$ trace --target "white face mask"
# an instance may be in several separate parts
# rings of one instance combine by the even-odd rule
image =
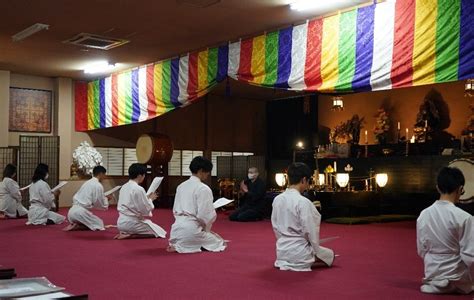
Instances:
[[[251,180],[255,179],[257,176],[257,174],[253,173],[248,173],[248,178]]]
[[[43,179],[46,180],[49,178],[49,174],[46,174],[45,178]]]

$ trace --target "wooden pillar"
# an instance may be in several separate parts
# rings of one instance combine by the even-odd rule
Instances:
[[[9,147],[9,99],[10,77],[10,71],[4,71],[0,70],[0,147]]]

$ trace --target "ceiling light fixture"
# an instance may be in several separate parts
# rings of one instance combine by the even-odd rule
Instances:
[[[290,4],[290,9],[292,10],[299,11],[303,11],[312,9],[316,8],[322,4],[317,2],[319,2],[320,1],[302,0],[298,0],[300,1],[296,1]]]
[[[84,68],[84,73],[87,74],[91,74],[104,73],[112,71],[115,68],[116,64],[110,64],[106,61],[101,61],[89,65]]]
[[[334,12],[342,9],[345,10],[349,9],[351,7],[355,8],[356,7],[363,4],[374,3],[374,1],[365,0],[333,0],[329,1],[321,0],[293,0],[289,5],[290,9],[300,12],[312,10],[318,11],[320,13],[325,13]],[[391,2],[395,0],[389,1]]]
[[[42,30],[47,30],[49,29],[49,25],[45,24],[37,23],[12,36],[12,40],[15,42],[21,41],[22,40]]]

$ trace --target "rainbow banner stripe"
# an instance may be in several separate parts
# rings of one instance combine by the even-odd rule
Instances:
[[[340,93],[380,90],[461,80],[474,77],[474,0],[400,0],[395,2],[385,2],[363,7],[325,18],[312,20],[304,24],[284,29],[173,59],[141,67],[87,83],[76,82],[76,130],[82,131],[116,126],[144,121],[193,102],[207,93],[218,83],[228,77],[262,87]]]

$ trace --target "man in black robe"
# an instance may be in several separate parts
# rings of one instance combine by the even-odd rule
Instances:
[[[263,218],[264,205],[265,195],[265,183],[258,177],[259,173],[257,168],[251,167],[248,171],[248,179],[241,182],[240,189],[241,196],[239,202],[239,209],[230,215],[229,218],[231,221],[246,222],[262,220]]]

